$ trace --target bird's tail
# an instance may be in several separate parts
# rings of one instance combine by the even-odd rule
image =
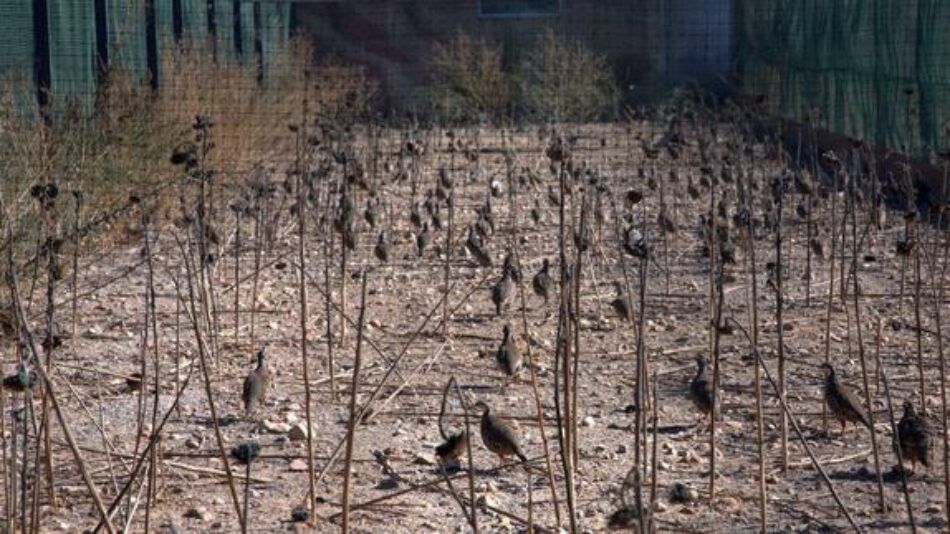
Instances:
[[[528,459],[527,458],[523,453],[519,452],[516,453],[519,459],[522,463],[527,463]]]

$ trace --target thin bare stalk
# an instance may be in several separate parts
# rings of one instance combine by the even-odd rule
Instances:
[[[859,251],[859,245],[857,234],[856,183],[853,177],[850,181],[851,187],[850,201],[851,206],[850,210],[852,226],[852,252],[851,273],[853,285],[852,287],[853,293],[852,297],[854,309],[858,351],[861,365],[864,390],[866,394],[866,410],[870,424],[870,434],[877,481],[880,511],[884,513],[887,509],[884,492],[883,479],[880,463],[876,434],[874,427],[875,420],[867,367],[866,358],[863,342],[860,298],[859,291],[859,264],[857,260]]]
[[[305,274],[307,267],[307,260],[305,252],[306,226],[304,183],[298,152],[297,187],[298,248],[298,293],[300,309],[301,347],[302,370],[304,383],[305,414],[307,425],[306,441],[307,445],[308,477],[308,503],[312,514],[316,509],[316,495],[313,456],[313,437],[312,398],[309,374],[308,347],[308,321],[309,317],[308,308],[307,286]],[[331,385],[333,380],[331,368]]]
[[[47,372],[41,364],[34,367],[41,379],[58,421],[84,481],[108,532],[113,533],[114,529],[95,485],[88,471],[82,454],[78,447],[67,422],[62,413],[53,385]],[[38,362],[38,352],[33,334],[26,321],[26,315],[19,297],[16,268],[13,261],[13,237],[11,220],[7,219],[5,223],[8,254],[8,263],[9,285],[13,307],[19,324],[33,358]]]
[[[351,388],[351,396],[349,406],[350,418],[348,426],[345,459],[342,504],[342,532],[349,533],[350,495],[350,481],[352,466],[353,447],[358,419],[356,401],[358,393],[359,377],[361,362],[362,341],[366,308],[366,295],[367,277],[364,269],[362,277],[361,302],[357,333],[356,349]]]
[[[841,512],[855,531],[862,532],[862,529],[858,526],[850,512],[840,497],[833,483],[817,458],[814,454],[808,442],[801,431],[796,420],[787,405],[784,398],[778,395],[778,387],[770,372],[764,359],[756,348],[752,347],[753,354],[756,358],[758,363],[762,368],[768,381],[774,390],[784,412],[791,423],[793,429],[815,468],[819,473],[831,492],[833,498]],[[748,333],[738,322],[730,318],[735,326],[742,331],[747,340],[750,340]]]
[[[907,478],[903,460],[903,455],[901,449],[900,440],[894,440],[899,465],[902,491],[904,498],[909,521],[912,533],[916,534],[917,530],[914,514],[907,482]],[[893,435],[897,437],[897,426],[893,407],[892,398],[886,372],[882,372],[882,377],[887,401],[889,420]]]

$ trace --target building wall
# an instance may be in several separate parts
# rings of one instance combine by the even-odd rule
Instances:
[[[301,3],[294,5],[294,20],[297,27],[304,29],[313,37],[318,54],[333,55],[368,66],[372,74],[382,82],[384,104],[411,110],[425,108],[423,88],[427,79],[433,45],[451,39],[459,30],[473,36],[485,36],[503,44],[507,58],[511,58],[530,46],[545,29],[550,28],[560,35],[581,40],[594,51],[605,54],[613,65],[628,102],[635,98],[655,96],[664,81],[663,49],[665,40],[663,0],[561,0],[560,9],[553,15],[487,17],[479,15],[479,0],[366,0],[358,2],[333,2]]]

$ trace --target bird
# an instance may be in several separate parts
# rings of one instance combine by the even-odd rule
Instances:
[[[271,382],[271,372],[266,363],[266,349],[262,348],[257,354],[257,366],[246,378],[244,382],[242,397],[245,409],[245,415],[251,414],[258,406],[264,402]]]
[[[391,241],[389,237],[389,232],[385,230],[380,232],[374,251],[375,255],[379,261],[386,263],[388,262],[391,245]]]
[[[521,273],[520,263],[513,253],[508,252],[503,263],[503,270],[509,273],[512,280],[517,283],[520,283],[522,278]]]
[[[723,264],[736,264],[736,248],[733,242],[729,240],[720,241],[720,259]]]
[[[429,228],[428,221],[424,222],[421,230],[416,236],[416,245],[418,256],[422,257],[425,249],[430,239],[430,232]]]
[[[367,200],[367,206],[364,212],[364,218],[367,223],[371,228],[375,228],[379,218],[379,201],[374,202],[371,200]]]
[[[912,401],[906,399],[903,405],[904,411],[903,415],[897,426],[897,431],[893,441],[895,453],[905,460],[909,460],[912,465],[912,474],[916,469],[916,463],[919,462],[929,469],[929,455],[931,444],[931,429],[926,417],[921,416],[917,413]]]
[[[503,338],[496,352],[496,360],[499,366],[508,376],[513,377],[517,376],[523,366],[523,360],[516,340],[511,334],[510,325],[506,324],[503,327]]]
[[[532,220],[535,225],[539,225],[542,220],[542,214],[539,206],[536,200],[535,206],[531,207],[530,214]]]
[[[715,397],[712,386],[712,381],[708,371],[708,364],[704,356],[700,355],[696,356],[697,371],[690,383],[689,392],[689,397],[697,408],[703,413],[705,419],[713,412],[715,404]]]
[[[550,262],[546,257],[543,261],[542,267],[532,280],[532,286],[535,294],[543,298],[546,305],[548,302],[553,282],[549,272],[550,268]]]
[[[824,396],[829,409],[832,414],[841,424],[843,433],[848,422],[860,423],[869,428],[870,422],[864,410],[861,406],[861,402],[857,396],[838,381],[834,368],[828,363],[824,363],[820,366],[825,370]]]
[[[17,367],[17,372],[12,375],[4,377],[2,383],[4,389],[16,392],[22,392],[32,387],[36,382],[36,372],[28,369],[25,361],[21,361]]]
[[[465,243],[466,250],[473,256],[478,264],[483,267],[487,267],[492,265],[492,260],[491,255],[485,243],[475,230],[470,225],[467,239]]]
[[[522,463],[527,462],[527,458],[522,451],[519,440],[513,427],[502,421],[493,414],[490,407],[482,401],[478,401],[474,407],[482,409],[480,428],[482,440],[487,449],[499,456],[502,461],[508,456],[517,456]]]
[[[436,446],[435,451],[441,465],[447,465],[457,460],[463,453],[467,447],[468,441],[468,434],[463,430],[457,433],[448,434],[440,428],[441,433],[444,441]]]
[[[896,244],[896,255],[906,257],[912,254],[916,245],[915,239],[908,238],[898,240]]]
[[[506,270],[503,271],[501,279],[492,287],[492,301],[495,306],[496,311],[496,315],[501,315],[503,309],[509,296],[512,292],[513,286],[510,272]]]
[[[822,241],[818,237],[814,237],[809,241],[809,246],[811,250],[813,255],[820,259],[824,259],[824,249]]]
[[[610,305],[621,321],[632,321],[632,309],[629,301],[625,293],[623,286],[620,282],[615,282],[615,288],[617,295],[610,303]]]

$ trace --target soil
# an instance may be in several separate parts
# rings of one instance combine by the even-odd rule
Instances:
[[[196,337],[187,313],[188,293],[178,241],[189,235],[173,224],[159,229],[153,263],[158,322],[143,346],[147,269],[140,235],[115,248],[88,253],[80,262],[76,330],[53,355],[54,388],[63,413],[103,501],[112,503],[152,433],[155,353],[159,356],[158,422],[174,402],[176,384],[192,377],[161,433],[160,459],[148,528],[166,532],[239,532],[239,521],[225,477],[209,403],[213,402],[225,451],[250,439],[262,448],[251,470],[249,523],[251,532],[338,530],[344,483],[343,454],[330,466],[327,460],[347,435],[360,311],[360,273],[365,269],[367,290],[357,405],[362,407],[381,384],[370,418],[355,428],[350,483],[350,527],[357,532],[460,532],[470,530],[462,508],[447,489],[434,454],[444,385],[454,376],[470,406],[481,399],[518,428],[530,470],[509,457],[501,461],[481,444],[475,408],[469,412],[474,466],[466,458],[448,471],[455,492],[467,500],[471,467],[480,531],[523,531],[528,517],[548,532],[569,526],[554,393],[561,383],[553,356],[559,315],[556,296],[546,303],[532,292],[531,279],[547,257],[558,281],[558,209],[547,200],[549,186],[558,187],[536,129],[512,133],[482,128],[477,164],[447,150],[443,132],[430,132],[418,169],[419,193],[434,187],[439,167],[447,167],[458,192],[447,304],[454,310],[444,333],[440,303],[445,285],[446,230],[437,231],[420,259],[409,219],[411,180],[394,181],[395,150],[386,150],[380,161],[380,196],[396,220],[381,217],[396,241],[389,264],[381,265],[373,255],[377,232],[361,220],[366,193],[355,188],[359,238],[342,278],[338,233],[330,263],[334,299],[352,322],[341,337],[341,318],[332,313],[335,399],[328,380],[323,236],[309,217],[306,239],[307,348],[311,396],[316,502],[312,523],[292,523],[292,510],[308,503],[307,443],[293,427],[306,419],[295,224],[281,186],[272,205],[284,207],[264,256],[253,336],[250,330],[255,240],[251,218],[245,218],[240,256],[240,328],[234,331],[234,216],[220,207],[216,223],[220,236],[213,272],[218,337],[203,339],[216,354],[205,354],[211,397],[207,394]],[[895,255],[894,244],[904,233],[904,219],[895,212],[863,242],[859,260],[860,321],[856,320],[851,284],[842,300],[839,262],[829,284],[830,261],[813,258],[810,297],[805,298],[806,224],[794,211],[801,198],[793,190],[785,196],[783,255],[785,379],[788,405],[802,435],[787,429],[787,468],[783,470],[780,407],[773,387],[762,377],[767,527],[776,532],[849,530],[848,521],[803,447],[806,442],[856,523],[865,531],[909,531],[908,516],[891,442],[888,406],[877,360],[886,374],[897,419],[905,398],[920,404],[913,257],[904,270],[903,300],[899,298],[903,258]],[[698,181],[701,173],[695,138],[676,161],[663,151],[656,161],[645,158],[639,141],[658,129],[639,124],[575,126],[574,160],[610,189],[603,202],[613,201],[638,229],[645,222],[656,260],[648,263],[643,339],[649,374],[656,377],[656,419],[646,410],[644,501],[656,493],[653,516],[658,530],[669,532],[754,532],[760,523],[754,357],[741,331],[721,336],[719,416],[716,422],[715,498],[709,498],[710,429],[687,395],[697,355],[711,356],[710,263],[702,254],[699,217],[709,209],[709,188],[695,201],[686,194],[689,174]],[[615,282],[628,279],[636,319],[640,260],[621,254],[614,211],[606,207],[580,271],[575,520],[579,531],[604,531],[610,515],[634,497],[620,486],[635,463],[637,326],[619,320],[611,307]],[[56,509],[42,485],[39,531],[80,531],[95,527],[99,518],[60,425],[52,415]],[[822,376],[831,285],[829,359],[851,389],[865,391],[857,325],[863,342],[887,512],[881,512],[870,432],[864,427],[823,422]],[[934,418],[931,463],[908,478],[911,505],[920,531],[946,530],[940,421]],[[759,350],[772,377],[779,376],[776,292],[767,284],[766,262],[775,262],[775,236],[765,229],[756,241]],[[504,323],[512,324],[525,356],[529,347],[554,474],[560,523],[556,520],[529,368],[511,380],[494,363]],[[937,419],[940,407],[936,317],[926,254],[922,254],[921,350],[929,416]],[[750,260],[735,227],[737,264],[725,266],[723,315],[751,328]],[[488,240],[494,266],[478,267],[461,245],[494,180],[506,189],[491,201],[497,232]],[[506,250],[517,241],[521,260],[528,336],[524,333],[519,293],[498,317],[490,299]],[[265,346],[274,382],[263,407],[245,417],[241,385]],[[145,531],[147,490],[137,481],[112,522]],[[656,224],[661,188],[651,189],[638,171],[657,176],[678,229],[664,237]],[[72,330],[70,273],[56,285],[56,316],[67,334]],[[505,147],[515,147],[515,177],[533,175],[538,183],[519,185],[510,205],[505,177]],[[5,466],[11,465],[12,409],[22,405],[24,395],[5,392]],[[45,281],[39,279],[29,304],[33,330],[42,329]],[[779,169],[758,144],[754,179],[763,183]],[[466,427],[461,402],[450,394],[445,423],[454,431]],[[830,196],[813,209],[828,255]],[[245,191],[246,176],[217,189],[219,207]],[[243,467],[230,459],[238,499],[244,500]],[[629,188],[644,192],[645,200],[630,210],[622,198]],[[267,179],[280,186],[289,163],[277,161]],[[144,365],[144,396],[125,382]],[[716,186],[717,198],[728,194],[735,212],[735,182]],[[670,491],[678,482],[687,488],[677,503]],[[567,214],[580,208],[577,190],[567,204]],[[396,147],[399,132],[389,131],[385,147]],[[14,371],[12,350],[3,362],[6,375]],[[41,391],[35,388],[32,405],[41,413]],[[529,216],[536,204],[543,215],[538,225]],[[185,301],[178,314],[175,278]],[[874,343],[878,317],[883,324],[879,347]],[[144,407],[144,429],[137,425],[140,401]],[[472,140],[474,131],[456,131],[458,137]],[[590,177],[567,181],[575,189]],[[28,278],[19,287],[27,297]]]

